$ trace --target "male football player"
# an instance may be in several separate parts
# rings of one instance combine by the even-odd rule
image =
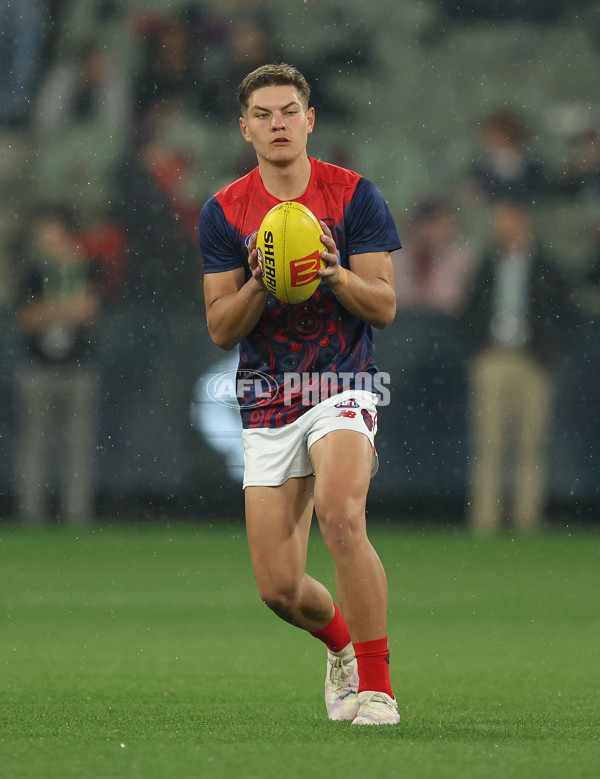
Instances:
[[[239,345],[239,376],[267,375],[275,389],[268,403],[254,395],[252,381],[244,381],[240,399],[245,455],[244,489],[247,533],[253,569],[260,597],[278,616],[321,640],[327,646],[326,705],[330,720],[352,720],[354,725],[395,724],[401,719],[390,682],[387,628],[387,582],[383,566],[367,535],[365,508],[370,479],[378,467],[374,443],[377,423],[377,368],[374,361],[373,328],[385,328],[394,319],[396,306],[390,252],[401,247],[395,225],[381,193],[368,180],[351,171],[308,157],[307,142],[315,124],[315,109],[309,106],[310,88],[302,74],[287,64],[265,65],[248,74],[238,88],[242,137],[255,148],[258,164],[249,174],[225,187],[204,205],[199,223],[204,267],[204,291],[209,333],[216,344],[228,351]],[[322,282],[306,303],[290,305],[278,301],[265,287],[257,261],[256,234],[266,213],[277,203],[294,199],[309,208],[322,223],[325,267],[318,271]],[[334,563],[337,599],[305,571],[309,532],[314,511]]]

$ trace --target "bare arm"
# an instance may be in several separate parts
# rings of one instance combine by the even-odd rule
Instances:
[[[377,328],[383,329],[393,321],[396,311],[396,298],[394,288],[393,263],[389,252],[379,252],[349,256],[350,271],[339,265],[337,248],[330,231],[325,223],[321,221],[324,231],[323,242],[330,251],[321,253],[329,265],[317,272],[329,285],[339,301],[349,312]]]
[[[339,266],[337,248],[328,227],[322,222],[324,230],[323,241],[330,251],[321,253],[329,265],[317,273],[329,284],[341,304],[351,313],[378,328],[383,329],[393,321],[397,309],[393,281],[393,269],[390,253],[383,252],[350,256],[350,271]],[[268,292],[262,280],[256,257],[256,236],[249,243],[249,265],[253,276],[244,283],[245,274],[242,268],[215,274],[206,274],[204,278],[204,290],[208,327],[212,340],[219,346],[228,351],[234,348],[257,324],[263,311]]]
[[[256,262],[256,238],[252,237],[249,246],[249,264],[253,275],[245,282],[244,268],[212,274],[204,274],[204,291],[208,329],[212,339],[218,346],[228,351],[234,348],[257,324],[263,311],[268,292],[262,281],[261,274]]]

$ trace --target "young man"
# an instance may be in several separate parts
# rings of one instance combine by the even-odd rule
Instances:
[[[325,698],[329,718],[363,724],[396,724],[400,718],[390,683],[387,632],[387,584],[384,569],[366,534],[365,504],[370,480],[378,465],[374,446],[377,398],[372,327],[385,328],[396,316],[391,251],[401,246],[393,220],[380,192],[368,181],[353,172],[309,158],[306,142],[315,125],[315,109],[309,106],[310,88],[302,75],[290,65],[264,65],[246,76],[238,90],[241,134],[255,149],[259,165],[244,177],[223,189],[205,204],[200,221],[200,240],[204,264],[204,289],[209,332],[215,343],[228,351],[238,345],[242,375],[268,375],[276,388],[269,404],[258,403],[249,388],[240,400],[245,451],[244,483],[247,533],[254,574],[261,598],[279,617],[323,640],[328,650]],[[319,271],[322,282],[308,302],[291,306],[278,301],[265,289],[257,263],[256,233],[266,212],[286,199],[303,203],[321,220],[326,267]],[[335,568],[338,607],[325,587],[304,572],[313,509]],[[320,379],[338,377],[337,387]]]

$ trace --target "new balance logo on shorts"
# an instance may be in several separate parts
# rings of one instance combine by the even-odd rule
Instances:
[[[353,409],[361,408],[355,398],[350,398],[337,404],[335,404],[335,408],[343,409],[335,416],[339,417],[356,418],[356,413]],[[365,408],[360,409],[362,418],[368,430],[372,432],[374,428],[374,420],[371,414]]]

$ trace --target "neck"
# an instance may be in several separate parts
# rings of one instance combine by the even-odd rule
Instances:
[[[269,193],[279,200],[291,200],[301,197],[309,186],[312,169],[310,161],[307,155],[303,155],[292,162],[280,167],[265,160],[259,161],[259,173],[264,186]]]

